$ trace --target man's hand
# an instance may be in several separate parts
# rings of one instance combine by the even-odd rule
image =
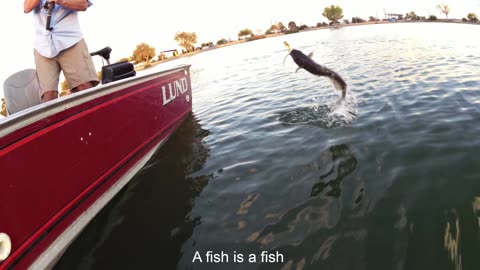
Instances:
[[[50,1],[54,1],[55,3],[67,8],[78,11],[85,11],[88,7],[88,1],[86,0],[48,0]]]
[[[39,4],[40,0],[24,0],[24,13],[29,13]]]
[[[88,1],[86,0],[47,0],[50,2],[55,2],[55,3],[67,8],[77,11],[85,11],[88,7]],[[29,13],[39,4],[40,0],[24,0],[24,13]]]

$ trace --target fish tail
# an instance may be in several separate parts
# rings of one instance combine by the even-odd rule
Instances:
[[[334,77],[330,77],[330,79],[335,89],[341,91],[345,91],[346,89],[345,90],[342,84],[338,79]]]

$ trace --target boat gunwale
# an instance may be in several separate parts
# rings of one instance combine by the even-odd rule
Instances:
[[[4,119],[0,119],[0,139],[1,139],[9,134],[34,123],[40,120],[55,114],[87,102],[122,90],[129,87],[146,82],[161,76],[165,76],[183,70],[187,71],[192,65],[183,64],[171,68],[140,76],[131,77],[126,79],[99,86],[56,99],[50,102],[42,103],[24,110],[20,112],[10,115]]]

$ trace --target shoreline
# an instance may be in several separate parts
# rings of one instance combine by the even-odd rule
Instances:
[[[298,32],[288,34],[284,33],[279,33],[267,35],[257,40],[276,37],[284,35],[297,34],[297,33],[320,30],[345,27],[383,24],[410,23],[454,23],[459,24],[480,25],[480,22],[471,22],[469,21],[465,22],[459,19],[438,19],[433,21],[429,20],[422,20],[410,21],[404,20],[395,22],[383,21],[367,22],[357,23],[339,24],[334,26],[330,26],[314,27],[298,31]],[[173,61],[179,58],[192,56],[196,54],[208,51],[236,45],[256,40],[250,40],[245,39],[233,41],[225,44],[215,45],[210,48],[205,49],[183,54],[163,60],[154,62],[151,62],[149,67],[145,68],[143,63],[134,67],[136,71],[146,70],[157,65],[171,61]],[[0,114],[0,119],[6,117]],[[4,97],[0,93],[0,97],[3,98]],[[0,104],[1,107],[1,101]]]
[[[254,40],[248,40],[246,39],[233,41],[228,43],[219,45],[215,45],[210,48],[205,49],[187,53],[178,55],[178,56],[154,62],[151,62],[149,67],[144,68],[144,64],[135,67],[135,71],[145,70],[160,64],[178,59],[179,58],[192,56],[200,53],[213,50],[236,45],[241,44],[246,42],[250,42],[263,39],[276,37],[284,35],[290,35],[305,32],[339,28],[369,25],[385,24],[408,23],[452,23],[461,24],[480,25],[480,22],[464,22],[458,19],[439,19],[435,20],[403,20],[395,22],[384,21],[364,22],[358,23],[338,24],[334,26],[330,26],[314,27],[298,31],[298,32],[286,34],[287,33],[279,33],[266,35],[262,38]]]

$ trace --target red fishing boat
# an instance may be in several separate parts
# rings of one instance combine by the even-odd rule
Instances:
[[[126,184],[192,111],[192,97],[189,66],[185,65],[144,75],[136,75],[131,64],[126,62],[103,67],[103,85],[16,112],[0,121],[0,269],[47,269],[52,267],[68,246],[89,222]]]

